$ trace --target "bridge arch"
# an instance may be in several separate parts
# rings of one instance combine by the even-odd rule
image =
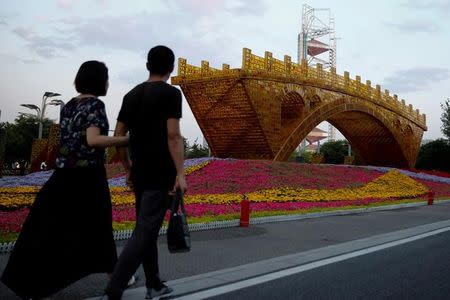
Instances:
[[[399,142],[400,137],[399,133],[412,130],[409,125],[402,127],[395,124],[387,118],[384,114],[356,98],[347,96],[342,96],[333,101],[322,104],[308,113],[306,117],[298,120],[295,127],[286,138],[280,149],[276,155],[274,160],[282,161],[287,159],[290,155],[311,130],[324,121],[327,121],[337,128],[347,139],[355,151],[359,154],[362,159],[364,164],[402,167],[409,168],[408,159],[404,150]]]

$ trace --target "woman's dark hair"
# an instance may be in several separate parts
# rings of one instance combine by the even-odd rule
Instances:
[[[151,74],[164,75],[173,72],[175,57],[173,51],[169,48],[165,46],[160,45],[152,48],[149,50],[147,58],[147,68]]]
[[[85,61],[80,67],[77,73],[75,80],[75,85],[77,92],[84,94],[92,94],[96,96],[102,96],[106,95],[107,90],[106,86],[108,79],[108,69],[103,62],[95,61]]]

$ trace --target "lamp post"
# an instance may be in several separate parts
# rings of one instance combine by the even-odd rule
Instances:
[[[41,111],[39,107],[37,105],[31,104],[20,104],[21,106],[34,110],[36,110],[36,118],[39,119],[40,115],[40,111]],[[30,114],[22,113],[26,115],[32,115]]]
[[[55,99],[51,100],[48,104],[48,105],[59,106],[60,106],[60,111],[59,115],[61,116],[61,114],[62,110],[65,105],[65,102],[59,99]]]
[[[59,96],[62,94],[51,92],[45,92],[42,98],[42,104],[40,108],[36,105],[32,104],[21,104],[21,106],[31,109],[36,110],[37,112],[37,117],[39,125],[39,127],[38,138],[41,139],[42,137],[43,126],[43,122],[45,115],[45,111],[46,107],[48,104],[53,105],[58,105],[63,106],[64,104],[63,100],[58,100],[56,99],[49,103],[47,103],[47,100],[52,97]]]
[[[41,139],[42,137],[43,126],[43,122],[45,115],[45,111],[47,103],[46,103],[48,99],[49,98],[57,96],[60,96],[61,94],[53,92],[45,92],[42,98],[41,115],[40,114],[39,127],[39,131],[38,138]]]
[[[41,109],[36,105],[32,104],[20,104],[20,105],[29,109],[37,111],[35,116],[31,114],[20,112],[19,114],[29,117],[35,117],[37,122],[39,123]]]

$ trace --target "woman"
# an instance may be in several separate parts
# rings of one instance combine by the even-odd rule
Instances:
[[[102,272],[111,273],[117,260],[117,256],[112,229],[112,212],[110,196],[104,165],[104,148],[112,146],[120,146],[128,144],[128,137],[107,137],[109,127],[104,104],[98,97],[106,95],[108,87],[108,70],[104,63],[96,61],[87,61],[81,65],[75,79],[75,87],[80,94],[68,102],[62,110],[60,120],[60,152],[56,162],[56,169],[37,195],[21,231],[2,277],[2,281],[19,296],[25,299],[38,299],[50,295],[89,274]]]

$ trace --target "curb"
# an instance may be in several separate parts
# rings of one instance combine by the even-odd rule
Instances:
[[[331,216],[340,216],[353,214],[366,213],[378,211],[392,210],[412,207],[427,206],[427,202],[417,202],[415,203],[399,204],[374,207],[370,207],[342,210],[336,210],[324,212],[302,214],[286,215],[252,218],[250,220],[250,224],[255,225],[259,224],[281,222],[298,220],[316,218]],[[239,227],[239,219],[233,219],[233,220],[209,222],[207,223],[196,223],[188,225],[190,232],[217,229],[223,229],[233,227]],[[124,240],[130,238],[133,230],[122,230],[120,231],[114,231],[113,233],[115,241]],[[0,243],[0,254],[3,254],[11,252],[14,246],[15,242],[10,242],[8,243]],[[435,200],[434,204],[441,204],[450,203],[450,199],[443,200]],[[159,231],[159,235],[165,235],[167,231],[167,226],[163,226]]]

